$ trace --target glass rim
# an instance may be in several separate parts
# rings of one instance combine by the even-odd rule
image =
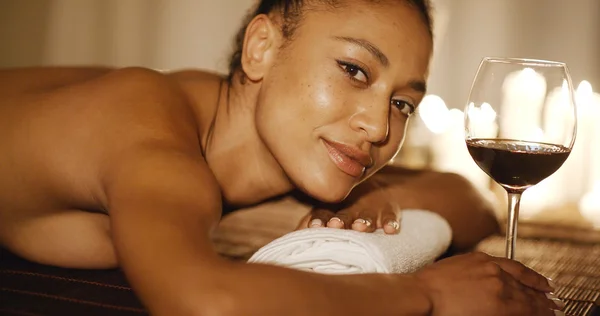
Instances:
[[[567,63],[557,61],[537,59],[526,58],[504,57],[484,57],[482,61],[483,63],[487,62],[492,63],[517,64],[526,66],[549,67],[565,67]]]

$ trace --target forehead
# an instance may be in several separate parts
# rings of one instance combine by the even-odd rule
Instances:
[[[340,4],[335,6],[319,5],[312,5],[304,12],[302,21],[295,33],[295,41],[303,42],[302,45],[315,47],[317,42],[332,39],[336,37],[349,37],[369,41],[380,49],[389,59],[391,64],[410,64],[422,69],[427,69],[432,49],[432,39],[428,27],[417,8],[410,5],[404,0],[375,1],[363,0],[339,1]]]

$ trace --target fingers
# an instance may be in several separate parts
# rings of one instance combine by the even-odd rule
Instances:
[[[383,207],[370,208],[364,205],[355,205],[334,213],[334,212],[328,209],[320,208],[315,208],[299,224],[298,229],[324,227],[342,229],[351,229],[362,232],[372,232],[380,228],[387,234],[397,234],[400,229],[401,212],[399,208],[393,206],[386,202]]]
[[[385,204],[384,208],[369,208],[366,206],[355,206],[337,212],[334,217],[331,218],[327,226],[333,228],[344,228],[351,229],[362,232],[372,232],[380,228],[384,230],[388,234],[396,234],[399,232],[400,226],[399,222],[401,214],[400,209],[395,209],[389,204]]]
[[[560,310],[564,309],[564,304],[553,295],[545,295],[548,293],[544,293],[530,288],[526,286],[521,285],[520,291],[523,294],[522,299],[522,304],[530,304],[533,306],[534,310],[539,312],[538,315],[555,315],[560,314]]]
[[[509,276],[511,285],[513,289],[516,289],[515,293],[513,293],[513,297],[518,296],[515,294],[520,293],[520,298],[523,303],[530,304],[534,305],[536,310],[545,311],[547,310],[562,309],[564,306],[556,296],[533,289],[523,284],[516,280],[511,276]]]
[[[329,221],[327,223],[327,227],[331,228],[346,229],[350,229],[353,221],[353,215],[346,211],[340,211],[336,213],[335,213],[333,217],[331,217]]]
[[[527,311],[527,315],[546,315],[550,316],[555,315],[557,310],[564,308],[564,304],[557,299],[554,295],[550,295],[534,289],[523,284],[517,280],[509,273],[498,266],[494,273],[503,285],[499,287],[501,289],[500,293],[500,297],[504,297],[513,310],[510,314],[523,314],[524,311]]]
[[[299,228],[314,228],[325,227],[332,217],[334,217],[334,212],[330,211],[330,210],[318,208],[314,208],[305,219],[301,221]]]
[[[352,222],[351,229],[362,232],[372,232],[379,228],[378,221],[379,223],[379,212],[376,208],[365,206],[361,206],[359,205],[347,210],[343,210],[342,213],[348,211],[349,214],[351,214],[350,221]]]
[[[476,260],[482,260],[483,271],[487,274],[502,281],[506,286],[504,296],[509,297],[513,302],[513,306],[518,309],[524,308],[524,306],[529,306],[533,309],[530,315],[565,315],[560,312],[566,305],[550,291],[554,289],[549,284],[546,278],[519,262],[503,258],[494,257],[481,253],[474,253],[473,256]]]
[[[400,229],[401,212],[400,208],[394,205],[388,204],[386,208],[381,212],[381,217],[378,223],[378,228],[383,228],[386,234],[395,234],[399,233]]]
[[[551,295],[528,286],[523,283],[501,267],[496,261],[502,259],[493,257],[483,253],[471,253],[451,257],[437,262],[429,267],[422,269],[415,275],[428,291],[439,293],[432,297],[433,310],[440,306],[444,306],[452,315],[515,315],[544,316],[561,315],[560,310],[565,307]],[[459,312],[474,305],[478,308],[476,313]],[[453,308],[460,308],[453,313],[449,310]]]
[[[505,271],[513,276],[517,280],[523,284],[536,290],[549,293],[554,291],[555,289],[550,283],[548,279],[540,274],[529,268],[520,262],[504,258],[494,258],[493,260]]]
[[[550,301],[552,302],[552,308],[556,308],[560,310],[562,310],[565,308],[566,304],[553,293],[545,293],[545,297]]]
[[[369,212],[358,212],[353,209],[348,209],[335,213],[331,210],[319,208],[314,208],[299,224],[298,229],[324,227],[340,229],[352,229],[365,232],[373,232],[377,227],[376,223],[378,218],[373,218]]]
[[[327,224],[327,227],[343,229],[351,229],[363,232],[372,232],[376,229],[377,217],[377,213],[370,210],[364,209],[359,206],[352,206],[335,213],[335,215],[331,218]]]
[[[354,220],[351,226],[352,229],[357,231],[366,232],[373,232],[376,228],[376,219],[375,221],[369,216],[365,215],[361,216],[359,215],[357,219]]]

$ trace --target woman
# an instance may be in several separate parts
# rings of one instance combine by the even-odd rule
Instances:
[[[99,268],[121,266],[138,295],[153,315],[552,315],[556,306],[544,295],[552,289],[543,277],[515,262],[476,253],[444,260],[412,275],[375,275],[325,276],[271,266],[230,263],[216,255],[208,236],[218,222],[222,208],[250,205],[297,189],[322,202],[340,202],[352,189],[385,165],[396,154],[402,142],[407,121],[424,94],[432,41],[428,10],[422,1],[263,1],[245,29],[239,59],[234,59],[230,80],[197,71],[163,74],[143,69],[37,69],[7,70],[2,76],[0,119],[0,141],[4,154],[0,161],[0,241],[5,247],[30,260],[64,267]],[[371,208],[382,213],[340,212],[332,222],[331,213],[321,212],[305,224],[347,227],[359,218],[355,229],[364,230],[381,227],[393,234],[397,228],[395,213],[384,208]]]

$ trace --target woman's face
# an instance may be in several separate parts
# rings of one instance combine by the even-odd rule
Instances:
[[[291,42],[279,51],[277,59],[264,76],[257,105],[256,122],[259,135],[292,182],[300,189],[319,200],[330,202],[340,201],[348,195],[352,188],[389,162],[400,149],[409,117],[421,100],[425,92],[425,84],[432,47],[432,40],[426,25],[416,9],[396,1],[380,4],[355,1],[339,8],[328,10],[311,10],[306,13]]]

